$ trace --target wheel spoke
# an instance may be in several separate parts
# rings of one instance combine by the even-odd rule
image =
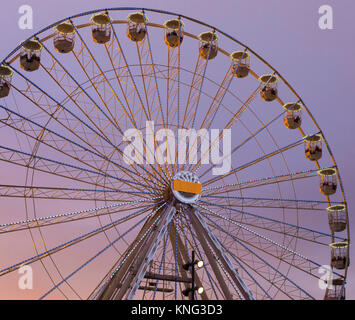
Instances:
[[[328,246],[334,236],[334,235],[320,231],[315,230],[298,225],[296,225],[282,221],[272,218],[264,217],[259,215],[225,206],[219,205],[214,203],[203,201],[202,200],[199,202],[222,209],[228,212],[229,211],[235,213],[240,220],[239,221],[245,225],[252,226],[274,232],[282,234],[288,234],[300,239]],[[335,237],[341,241],[345,239],[339,237]]]
[[[148,210],[153,206],[148,206],[143,209],[141,209],[125,217],[118,219],[113,222],[89,232],[82,235],[55,247],[51,249],[45,251],[37,255],[17,263],[9,267],[0,270],[0,277],[8,273],[15,271],[23,265],[27,265],[31,264],[48,256],[58,252],[68,247],[76,244],[80,242],[96,235],[106,230],[111,228],[120,223],[123,223],[125,220],[141,214]]]
[[[135,200],[137,201],[126,202],[110,205],[70,212],[52,215],[43,217],[8,223],[0,224],[0,234],[5,234],[11,232],[19,231],[42,227],[51,226],[64,223],[73,222],[80,220],[97,217],[99,216],[112,215],[119,212],[125,212],[132,209],[145,208],[147,207],[147,203],[143,203],[142,207],[137,206],[131,207],[133,205],[139,204],[143,202],[149,202],[149,200]],[[115,209],[119,207],[124,207],[120,209]],[[158,199],[152,198],[153,201]]]

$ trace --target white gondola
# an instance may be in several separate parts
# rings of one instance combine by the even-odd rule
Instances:
[[[284,125],[289,129],[296,129],[300,127],[302,122],[302,105],[298,103],[294,103],[290,102],[292,103],[286,103],[283,107],[286,111],[285,110],[283,121],[284,119]]]
[[[54,46],[57,51],[61,53],[67,53],[71,52],[74,48],[75,42],[75,30],[72,24],[67,22],[63,22],[65,23],[61,23],[54,27],[56,34],[54,37]]]
[[[345,269],[349,265],[348,250],[348,246],[349,246],[348,242],[337,242],[330,244],[331,250],[331,266],[336,269],[341,270]]]
[[[326,290],[324,298],[324,300],[345,300],[345,293],[344,280],[340,278],[336,278],[338,279],[333,279],[329,284],[327,289]]]
[[[248,76],[250,69],[250,54],[244,51],[235,51],[237,52],[233,52],[230,56],[232,60],[232,66],[235,77],[240,78],[244,78]]]
[[[99,14],[94,15],[91,17],[92,27],[92,34],[93,40],[97,43],[102,44],[106,43],[110,40],[111,36],[111,27],[110,20],[107,14],[101,13]]]
[[[341,205],[337,205],[331,206],[327,208],[328,214],[329,225],[332,232],[341,232],[345,230],[347,225],[347,222],[346,209],[345,205],[339,204]]]
[[[215,58],[217,56],[218,50],[218,35],[213,32],[203,32],[205,33],[201,33],[198,37],[199,41],[199,52],[200,56],[204,59],[210,60]]]
[[[312,136],[308,136],[304,138],[305,154],[307,159],[311,161],[316,161],[322,158],[322,136],[319,134],[317,134]]]
[[[259,77],[259,79],[261,87],[260,95],[263,101],[270,102],[275,100],[278,96],[278,87],[277,89],[278,78],[274,75],[263,75]]]
[[[337,185],[336,170],[333,168],[330,168],[326,169],[322,169],[318,171],[318,175],[320,176],[320,182],[319,186],[320,190],[321,193],[327,196],[331,195],[335,193],[337,189]]]
[[[39,69],[41,56],[42,46],[39,41],[33,40],[29,40],[22,46],[19,60],[21,68],[25,70],[31,72]]]
[[[0,98],[3,98],[8,96],[10,91],[10,86],[13,75],[13,71],[10,67],[3,65],[1,65],[0,68]]]
[[[147,32],[146,28],[146,24],[148,20],[143,13],[137,12],[129,15],[127,19],[128,23],[127,30],[127,36],[131,41],[138,42],[142,41],[145,37]]]
[[[182,43],[183,39],[183,30],[184,26],[183,22],[179,19],[171,19],[173,20],[169,20],[164,23],[165,31],[165,35],[164,40],[167,45],[172,48],[178,47]]]

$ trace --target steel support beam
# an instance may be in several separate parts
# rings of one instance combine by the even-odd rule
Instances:
[[[148,232],[148,233],[144,242],[140,247],[135,249],[136,254],[130,260],[125,263],[125,269],[117,274],[117,279],[114,286],[111,286],[110,294],[103,296],[103,298],[117,300],[127,299],[128,300],[132,299],[139,288],[141,282],[145,275],[149,265],[152,260],[161,241],[176,211],[173,202],[161,211],[159,216],[156,215],[152,217],[154,219],[148,228],[139,234]],[[137,236],[136,244],[139,238]]]
[[[229,289],[225,282],[217,264],[214,256],[212,251],[208,245],[208,241],[204,238],[203,228],[198,224],[194,223],[193,226],[195,230],[197,238],[202,246],[203,250],[206,255],[210,265],[223,293],[225,299],[227,300],[231,300],[232,298],[232,294],[231,294]]]
[[[175,245],[176,241],[176,237],[174,232],[170,232],[170,239],[173,250],[174,256],[177,256],[178,260],[178,261],[175,262],[178,263],[178,267],[180,272],[184,278],[188,278],[188,274],[183,268],[184,264],[189,262],[188,253],[187,254],[187,249],[183,243],[179,234],[177,234],[178,250],[177,254],[176,251],[176,247]],[[198,275],[199,274],[195,274],[195,281],[198,287],[203,287],[201,280]],[[209,300],[209,299],[205,291],[201,294],[202,300]],[[187,283],[191,283],[191,278],[189,278],[189,282],[185,282],[185,289],[189,288],[188,287]],[[175,224],[173,224],[174,229],[175,228]]]
[[[147,221],[142,228],[138,234],[136,238],[126,250],[122,256],[122,258],[115,264],[118,266],[123,263],[123,264],[112,278],[106,285],[97,298],[99,300],[111,300],[114,294],[121,285],[120,281],[124,276],[128,269],[132,264],[132,262],[138,253],[140,249],[144,242],[137,243],[139,238],[140,239],[144,234],[153,224],[154,220],[154,215],[147,220]],[[123,262],[123,259],[127,259]],[[114,270],[115,268],[111,269]]]
[[[239,275],[237,271],[231,262],[225,254],[219,244],[217,239],[208,226],[202,219],[199,214],[197,209],[190,207],[187,210],[189,216],[192,224],[200,241],[203,246],[208,258],[210,263],[213,261],[212,267],[216,272],[216,263],[214,259],[211,255],[210,250],[206,250],[205,247],[209,248],[208,247],[207,243],[210,245],[217,257],[232,280],[238,289],[243,298],[247,300],[255,300],[252,294]],[[225,294],[227,299],[231,299],[230,298],[227,291],[225,291],[225,282],[218,279],[221,285],[222,289]],[[216,276],[219,278],[220,276],[220,272],[217,272]]]

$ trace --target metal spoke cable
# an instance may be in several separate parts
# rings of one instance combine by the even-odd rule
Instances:
[[[29,79],[20,72],[15,68],[12,65],[11,68],[12,69],[29,83],[40,91],[52,100],[58,106],[59,106],[77,120],[94,133],[105,141],[121,154],[123,154],[123,152],[107,138],[103,136],[96,130],[84,121],[78,116],[73,112],[64,106],[58,101],[52,97],[46,92]],[[146,169],[142,166],[138,164],[139,167],[146,171]]]
[[[109,209],[118,207],[130,204],[130,205],[145,202],[149,202],[150,200],[150,199],[142,199],[143,200],[128,201],[110,205],[93,208],[80,210],[79,211],[75,211],[49,216],[31,219],[2,224],[0,224],[0,228],[23,224],[33,223],[37,222],[41,222],[47,220],[57,219],[57,218],[73,216],[78,215],[85,213],[89,213],[94,212],[105,209]],[[163,197],[153,197],[155,198],[151,198],[151,200],[153,200],[160,199]],[[91,217],[95,217],[96,215],[94,216],[89,216]],[[108,213],[106,214],[110,214],[112,213]]]
[[[258,182],[265,182],[275,179],[291,177],[302,175],[302,174],[315,173],[320,170],[324,169],[326,168],[322,168],[318,169],[319,168],[315,169],[312,169],[299,171],[291,173],[273,176],[259,178],[251,180],[243,181],[231,184],[227,184],[220,186],[210,187],[206,187],[202,188],[202,191],[208,191],[213,190],[224,189],[228,187],[239,186],[241,186]],[[208,195],[204,195],[202,196],[206,196]]]
[[[112,121],[106,114],[102,109],[86,90],[85,91],[82,87],[72,75],[67,70],[53,55],[47,47],[41,42],[41,43],[46,50],[50,55],[56,62],[69,76],[76,84],[82,91],[98,109],[104,114],[107,119],[109,119],[110,123],[112,123]],[[162,180],[158,179],[155,175],[149,175],[151,176],[160,183],[162,183]],[[149,174],[149,172],[142,166],[138,164],[136,165],[145,171]],[[113,124],[120,133],[123,134],[121,128],[117,127]],[[123,154],[121,150],[115,146],[115,148],[121,155]],[[106,136],[105,139],[106,141]]]
[[[86,49],[92,59],[99,70],[101,74],[110,88],[113,94],[124,110],[127,115],[127,112],[123,105],[122,101],[119,98],[116,92],[113,88],[110,82],[107,78],[101,67],[99,65],[93,55],[91,51],[88,47],[86,43],[80,34],[77,28],[71,20],[70,21],[74,28],[82,43]],[[164,179],[160,174],[154,167],[155,166],[149,166],[163,179],[161,180],[160,180],[149,172],[144,167],[137,163],[138,167],[139,167],[149,174],[149,176],[153,176],[159,183],[163,183]],[[122,135],[124,134],[114,119],[112,119],[109,117],[101,110],[109,120]],[[134,126],[136,129],[137,127],[135,121],[129,117],[131,122]],[[79,63],[79,61],[76,55],[74,54],[75,57]],[[86,73],[85,69],[82,67],[85,73]],[[117,150],[121,152],[120,150],[116,148]]]
[[[86,262],[76,269],[61,281],[56,285],[39,298],[42,300],[65,282],[66,282],[74,275],[81,270],[98,257],[108,249],[111,247],[130,232],[133,230],[145,220],[144,218],[143,218],[133,226],[130,228],[119,237],[112,242],[101,250],[95,255],[88,260]]]
[[[195,108],[193,119],[191,127],[193,128],[195,123],[196,117],[197,112],[200,100],[201,92],[203,86],[207,68],[209,60],[213,45],[212,44],[212,40],[211,43],[209,47],[208,55],[206,60],[202,75],[202,79],[201,82],[197,99],[196,103]],[[215,30],[214,28],[212,34],[211,38],[213,41],[213,37],[215,36]],[[186,104],[186,108],[187,110],[187,106]]]
[[[316,299],[313,296],[298,285],[292,280],[290,279],[280,271],[269,263],[264,259],[249,248],[249,247],[232,235],[230,235],[235,241],[246,249],[264,263],[287,280],[310,298],[314,300]],[[214,221],[206,216],[204,217],[219,228],[223,230],[223,227],[222,227]]]
[[[144,184],[139,183],[132,181],[107,174],[89,169],[87,169],[77,166],[63,162],[51,159],[26,152],[25,152],[8,147],[2,146],[0,144],[0,149],[2,149],[17,153],[23,155],[28,156],[31,158],[39,159],[40,160],[49,162],[54,164],[58,164],[62,166],[74,169],[77,169],[83,172],[93,173],[93,174],[102,176],[113,179],[130,184],[133,184],[138,186],[142,186],[148,188],[152,188]]]
[[[142,99],[139,91],[136,84],[129,65],[125,56],[124,51],[123,51],[120,43],[115,29],[113,25],[112,20],[109,14],[107,13],[113,34],[118,46],[118,47],[123,59],[131,80],[133,84],[136,93],[140,102],[141,107],[143,110],[148,120],[149,117],[147,117],[147,112]],[[162,177],[159,171],[153,165],[149,164],[153,171],[157,173],[163,180],[164,182],[164,177]],[[162,169],[162,171],[164,175],[166,179],[167,177],[164,171]],[[154,174],[153,176],[156,180],[157,179]],[[144,142],[146,146],[147,146],[145,141],[143,140]]]
[[[234,78],[234,76],[232,76],[232,77],[228,83],[226,88],[223,88],[224,90],[223,96],[222,97],[218,103],[218,105],[214,113],[213,117],[210,121],[209,125],[207,129],[210,130],[210,129],[215,118],[219,109],[222,104],[224,98],[227,92],[228,92],[231,85],[232,81]],[[243,52],[243,54],[238,63],[235,69],[236,70],[238,69],[241,62],[247,50],[248,49],[244,49]],[[233,70],[232,71],[233,73]]]
[[[287,202],[292,202],[309,203],[324,204],[328,204],[329,202],[328,201],[316,200],[297,199],[277,198],[273,198],[253,197],[244,197],[230,196],[210,195],[203,195],[202,193],[201,197],[221,199],[227,199],[248,200],[259,200],[264,201]],[[333,204],[341,204],[344,202],[338,201],[332,201]]]
[[[252,93],[248,99],[244,102],[242,102],[242,105],[225,126],[224,129],[226,129],[230,128],[234,125],[235,119],[240,119],[241,116],[254,100],[256,96],[262,89],[259,85]],[[216,141],[212,142],[209,148],[210,149],[215,142],[219,139],[221,138],[221,134],[214,140]],[[201,177],[207,173],[208,171],[212,170],[214,166],[211,166],[208,170],[201,175]],[[270,80],[270,79],[265,83],[264,87],[267,85]],[[197,165],[200,164],[200,159],[197,163]]]
[[[267,296],[272,300],[274,300],[273,299],[261,285],[250,273],[243,265],[240,261],[225,245],[217,238],[218,243],[222,246],[225,251],[229,253],[229,254],[238,264],[248,275],[255,283],[265,294]]]
[[[262,235],[247,227],[229,218],[223,216],[211,210],[204,206],[197,204],[196,205],[212,214],[213,215],[218,217],[245,230],[250,233],[286,251],[301,258],[302,259],[313,264],[319,268],[322,265],[303,255],[296,251],[286,247],[286,246],[282,245],[271,239]],[[227,231],[223,229],[223,231],[227,233],[230,237],[231,234],[227,232]],[[199,211],[202,215],[206,217],[201,211]],[[334,273],[340,276],[342,276],[336,273]],[[303,269],[300,270],[304,271]]]
[[[274,299],[267,293],[267,292],[260,284],[250,273],[241,263],[229,249],[224,246],[222,242],[217,238],[217,239],[220,244],[231,256],[239,265],[248,275],[257,285],[265,294],[267,296],[272,300]]]
[[[83,146],[76,142],[46,127],[28,118],[27,118],[16,112],[11,110],[8,108],[4,106],[0,105],[0,109],[1,108],[10,113],[15,115],[20,118],[40,128],[45,131],[50,133],[86,151],[98,157],[115,165],[121,169],[125,172],[129,172],[137,177],[137,173],[106,157],[84,146]],[[52,146],[49,143],[45,145],[47,145],[57,150]],[[32,137],[30,138],[36,139],[36,137]]]
[[[236,209],[229,207],[224,206],[209,202],[201,200],[199,202],[209,205],[236,212],[250,216],[273,222],[277,223],[281,225],[289,226],[294,228],[312,232],[320,235],[329,237],[333,237],[333,235],[321,231],[315,230],[301,226],[292,224],[272,218],[270,218],[262,216],[248,212],[241,210]],[[344,240],[343,238],[335,236],[335,238],[342,240]]]
[[[128,191],[113,189],[90,189],[76,188],[46,187],[40,186],[10,185],[0,185],[0,197],[9,197],[39,199],[46,199],[75,200],[98,201],[112,201],[117,202],[116,198],[112,199],[95,197],[89,196],[88,194],[84,197],[77,197],[75,196],[83,193],[112,194],[121,195],[119,194],[130,195],[146,195],[146,198],[143,199],[147,200],[149,196],[157,195],[155,193],[139,191]],[[74,194],[70,197],[69,192]]]
[[[212,178],[202,183],[205,185],[211,184],[212,183],[229,176],[232,174],[236,173],[251,166],[252,165],[262,161],[276,155],[295,147],[299,146],[300,144],[304,142],[303,138],[299,140],[297,140],[297,141],[287,145],[272,152],[262,156],[256,159],[246,163],[234,169],[233,169],[227,173],[218,177],[219,178]],[[200,178],[202,177],[201,175]]]
[[[261,128],[251,135],[245,140],[231,151],[230,155],[233,155],[234,153],[235,152],[243,146],[253,138],[254,138],[260,133],[267,128],[273,123],[277,120],[283,115],[291,108],[298,104],[301,101],[299,101],[294,104],[294,105],[289,107],[282,112],[266,124]],[[210,171],[216,166],[214,165],[213,165],[201,175],[201,177],[208,173]]]
[[[99,228],[93,230],[80,236],[68,241],[61,244],[49,250],[47,250],[30,258],[24,260],[4,269],[0,270],[0,276],[13,271],[17,269],[22,265],[28,264],[36,261],[67,247],[73,244],[78,243],[79,240],[84,240],[103,231],[104,230],[114,226],[116,224],[127,219],[142,213],[155,205],[149,205],[144,208],[137,211],[124,217],[118,219],[114,221]]]
[[[161,110],[162,110],[162,106],[161,99],[159,91],[159,87],[158,87],[156,74],[155,65],[153,58],[152,50],[150,42],[149,33],[149,28],[147,27],[147,23],[144,10],[143,8],[142,11],[144,18],[144,22],[146,31],[146,35],[148,46],[153,72],[154,77],[155,81],[156,93],[158,98],[158,102]],[[163,117],[162,120],[164,119]]]

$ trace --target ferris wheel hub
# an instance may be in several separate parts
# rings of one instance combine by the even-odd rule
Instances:
[[[177,201],[187,204],[191,204],[199,200],[202,192],[202,188],[201,183],[198,176],[194,173],[189,171],[181,171],[174,175],[171,184],[172,193]]]

